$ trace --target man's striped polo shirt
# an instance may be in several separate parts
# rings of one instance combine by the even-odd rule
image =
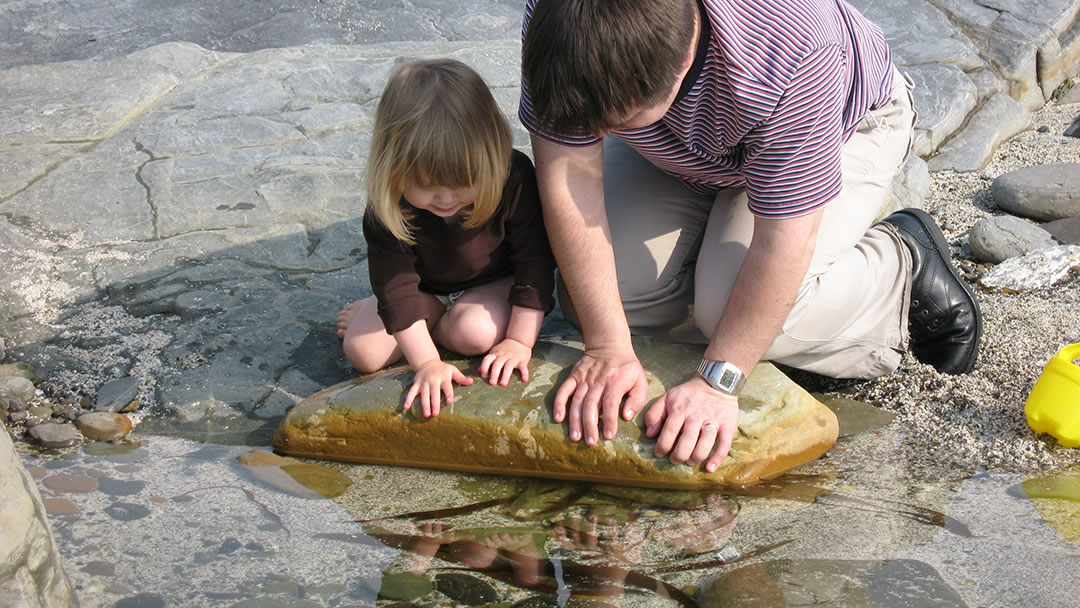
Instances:
[[[658,123],[638,129],[619,130],[614,133],[662,170],[683,180],[693,190],[709,194],[723,188],[746,186],[751,211],[757,216],[781,218],[806,214],[833,199],[841,190],[840,151],[868,111],[890,102],[893,76],[890,52],[881,30],[843,0],[702,0],[702,30],[695,61],[670,109]],[[540,137],[562,145],[585,146],[601,141],[594,136],[556,134],[545,128],[532,113],[528,84],[523,78],[519,117],[526,128]],[[522,35],[527,29],[536,0],[527,0]]]

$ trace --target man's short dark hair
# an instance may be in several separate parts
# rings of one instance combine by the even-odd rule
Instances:
[[[544,124],[563,134],[580,132],[597,133],[617,126],[611,122],[626,115],[632,110],[650,107],[663,101],[673,86],[691,45],[696,0],[538,0],[524,39],[521,71],[528,84],[534,115]]]

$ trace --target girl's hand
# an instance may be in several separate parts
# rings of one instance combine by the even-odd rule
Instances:
[[[529,382],[528,364],[531,358],[532,349],[516,340],[508,338],[495,345],[483,359],[479,367],[479,372],[481,376],[488,379],[491,385],[498,384],[504,386],[508,385],[514,370],[518,368],[523,382]]]
[[[404,409],[410,409],[415,398],[419,395],[425,418],[439,415],[442,396],[445,392],[447,405],[452,404],[454,399],[453,386],[454,381],[462,385],[470,385],[473,381],[455,367],[438,359],[433,359],[416,367],[414,381],[405,397]]]

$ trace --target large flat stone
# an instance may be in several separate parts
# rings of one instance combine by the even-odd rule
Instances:
[[[1031,113],[1006,94],[999,94],[992,97],[969,119],[966,127],[944,145],[936,156],[928,160],[928,166],[931,171],[945,170],[964,171],[973,171],[981,169],[987,163],[999,144],[1008,138],[1028,128],[1031,122]]]
[[[552,421],[551,406],[556,385],[580,355],[580,343],[544,341],[535,348],[531,382],[495,388],[479,380],[469,387],[455,387],[455,402],[430,420],[401,408],[402,398],[414,375],[401,366],[339,384],[314,394],[291,410],[280,424],[274,438],[274,449],[289,455],[333,460],[660,487],[691,488],[754,484],[821,456],[835,441],[838,433],[836,415],[768,363],[756,365],[740,398],[739,429],[727,459],[715,473],[653,456],[655,442],[644,437],[642,413],[633,421],[620,421],[617,437],[593,447],[568,441],[565,426]],[[701,357],[701,348],[639,340],[635,347],[649,373],[649,400],[685,379]],[[454,362],[474,377],[476,360]]]
[[[951,64],[932,64],[906,67],[905,71],[915,84],[913,93],[918,117],[916,124],[917,131],[913,151],[920,156],[927,156],[939,147],[943,141],[961,127],[969,114],[976,106],[978,99],[978,89],[962,70]]]

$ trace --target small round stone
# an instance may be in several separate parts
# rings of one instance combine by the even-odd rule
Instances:
[[[126,436],[132,429],[131,419],[124,415],[107,412],[89,412],[79,416],[76,423],[79,431],[89,439],[97,441],[112,441]]]
[[[62,448],[69,447],[76,444],[79,440],[79,434],[74,425],[69,423],[61,424],[48,422],[39,424],[30,429],[29,434],[42,446],[48,448]]]

